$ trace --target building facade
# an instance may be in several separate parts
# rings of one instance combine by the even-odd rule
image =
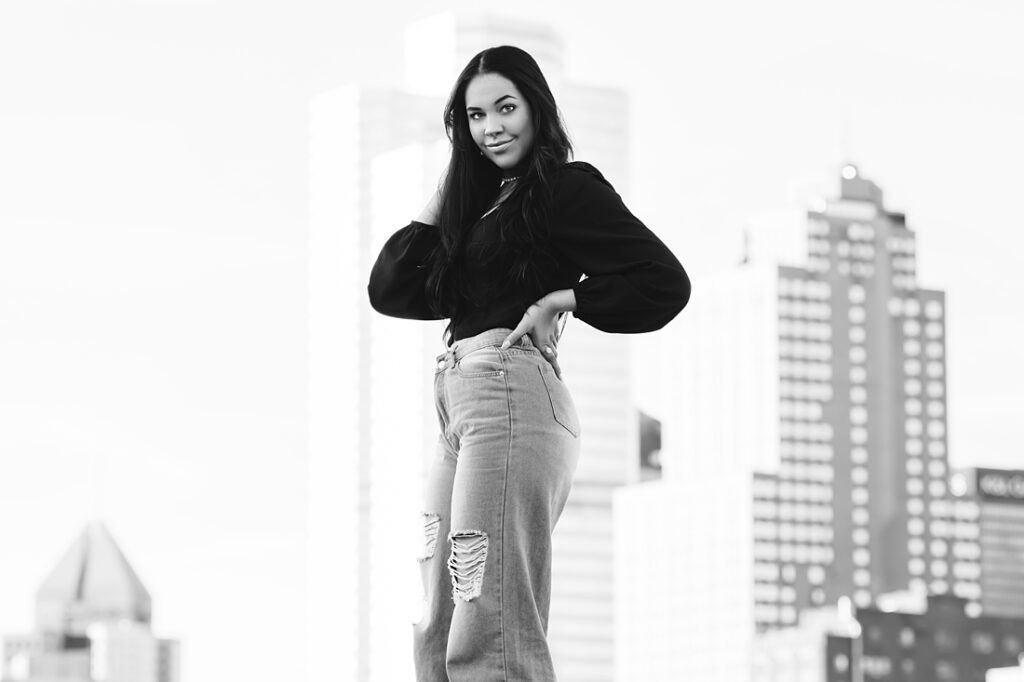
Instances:
[[[917,594],[958,594],[967,599],[969,610],[980,610],[979,572],[966,565],[977,557],[972,541],[950,521],[958,506],[950,493],[946,429],[945,301],[943,292],[918,286],[916,278],[916,237],[903,214],[887,209],[881,189],[849,164],[841,169],[836,195],[816,203],[806,215],[806,257],[803,263],[762,262],[749,258],[732,270],[703,277],[700,296],[691,301],[686,319],[675,330],[676,361],[671,369],[670,411],[665,420],[664,478],[667,485],[683,478],[711,485],[729,472],[750,477],[751,519],[748,535],[735,535],[728,542],[752,545],[752,581],[734,588],[753,604],[752,633],[797,626],[802,612],[834,604],[846,596],[857,608],[869,608],[881,594],[910,589]],[[735,623],[712,611],[680,617],[708,622],[702,637],[736,644],[735,656],[751,659],[750,638],[736,640]],[[684,522],[656,520],[647,531],[687,545],[704,557],[713,553]],[[625,581],[644,581],[640,568]]]
[[[955,575],[976,580],[978,586],[962,596],[974,598],[980,605],[979,612],[985,615],[1024,618],[1024,470],[1009,470],[975,467],[956,473],[951,481],[954,497],[950,510],[949,532],[955,561],[953,569]]]
[[[4,638],[2,678],[4,682],[178,682],[180,678],[180,654],[178,641],[155,637],[151,628],[152,599],[103,523],[93,523],[86,527],[38,590],[36,598],[36,625],[34,634]]]

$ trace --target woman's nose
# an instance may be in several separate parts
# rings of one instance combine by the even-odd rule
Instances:
[[[503,129],[500,118],[495,116],[488,116],[486,122],[485,131],[485,135],[498,135]]]

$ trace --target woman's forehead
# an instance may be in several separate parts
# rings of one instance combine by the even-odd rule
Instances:
[[[512,81],[500,74],[494,73],[485,73],[474,76],[467,86],[465,95],[467,107],[485,108],[496,105],[499,100],[507,96],[522,99],[521,93]]]

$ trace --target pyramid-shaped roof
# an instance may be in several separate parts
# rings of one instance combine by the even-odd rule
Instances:
[[[91,623],[127,620],[148,624],[151,616],[151,597],[117,545],[106,526],[101,521],[88,524],[37,592],[37,619],[39,628],[50,631],[83,632]]]

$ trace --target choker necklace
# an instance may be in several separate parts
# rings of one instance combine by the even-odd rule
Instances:
[[[507,184],[518,180],[520,176],[513,176],[515,177],[503,178],[501,179],[499,188],[503,187]]]

